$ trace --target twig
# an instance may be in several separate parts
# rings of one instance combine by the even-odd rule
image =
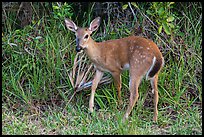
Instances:
[[[30,53],[26,47],[24,47],[24,50],[33,57],[34,57],[34,55]]]
[[[87,77],[87,76],[89,72],[93,66],[93,64],[91,64],[88,69],[86,73],[84,74],[83,79],[82,78],[80,85],[79,83],[79,88],[81,86]]]
[[[82,90],[86,89],[92,86],[92,81],[88,81],[90,82],[85,83],[76,89],[77,93],[78,92]],[[99,81],[99,85],[106,84],[108,84],[112,82],[112,79],[110,77],[106,76],[107,77],[102,78],[100,82]]]
[[[88,88],[92,86],[92,81],[88,81],[90,82],[85,83],[80,87],[76,89],[75,89],[73,94],[69,100],[68,103],[70,103],[70,102],[77,92],[81,91]],[[100,82],[99,81],[99,85],[106,84],[108,84],[112,82],[112,79],[110,77],[106,76],[107,77],[102,78]]]
[[[141,12],[139,8],[138,9],[139,13],[147,18],[152,24],[154,26],[158,29],[157,25],[155,24],[154,23],[149,17],[142,12]]]
[[[131,5],[129,1],[128,4],[133,14],[135,19],[136,19],[136,14],[134,12],[134,10],[133,10]]]
[[[76,61],[77,63],[77,59],[79,54],[76,54],[74,61],[73,69],[72,73],[73,71],[72,76],[73,79],[75,76],[75,72],[77,64]]]
[[[76,89],[73,94],[69,100],[67,104],[70,103],[70,102],[76,93],[77,91]]]

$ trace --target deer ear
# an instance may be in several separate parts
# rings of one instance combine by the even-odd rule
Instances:
[[[71,20],[69,19],[65,19],[65,24],[68,29],[74,32],[76,32],[78,28],[75,23]]]
[[[98,26],[99,28],[100,22],[100,17],[95,18],[90,24],[89,29],[91,32],[92,32],[96,30],[97,30]]]

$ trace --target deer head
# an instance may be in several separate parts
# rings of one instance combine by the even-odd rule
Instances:
[[[89,44],[89,40],[92,38],[90,37],[92,33],[93,32],[98,29],[98,28],[100,24],[100,17],[98,17],[94,19],[90,24],[89,28],[79,28],[73,21],[69,19],[65,19],[65,23],[67,28],[72,31],[75,32],[76,38],[76,51],[78,52],[82,50],[83,49],[84,49],[88,48]]]

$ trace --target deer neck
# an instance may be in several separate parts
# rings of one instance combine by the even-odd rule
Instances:
[[[86,53],[92,61],[95,61],[93,62],[97,61],[97,60],[100,56],[100,51],[98,43],[96,42],[91,38],[90,37],[88,44],[89,42],[89,44],[85,50]]]

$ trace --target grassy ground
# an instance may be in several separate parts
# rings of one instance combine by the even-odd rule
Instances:
[[[3,32],[2,41],[2,134],[152,134],[202,134],[202,55],[202,24],[201,5],[192,4],[188,7],[184,8],[182,17],[178,18],[175,22],[181,28],[178,33],[183,35],[175,36],[171,39],[165,35],[157,33],[157,30],[153,30],[154,34],[152,39],[157,43],[163,54],[165,59],[165,65],[159,76],[159,102],[158,107],[159,111],[157,123],[153,123],[153,94],[151,93],[150,82],[143,80],[139,88],[139,99],[130,116],[128,122],[124,123],[121,120],[127,108],[129,95],[128,85],[129,81],[128,76],[128,71],[124,72],[122,78],[123,83],[122,88],[123,105],[118,107],[117,100],[117,94],[113,84],[100,86],[97,90],[95,98],[95,111],[92,115],[88,111],[88,103],[90,90],[86,90],[75,95],[71,102],[68,103],[73,91],[69,78],[67,75],[72,68],[75,55],[75,44],[74,35],[63,27],[63,20],[59,26],[46,27],[44,31],[38,30],[37,25],[30,26],[9,33]],[[122,28],[118,34],[110,34],[108,39],[126,36]],[[106,36],[98,38],[96,33],[93,37],[99,41],[106,39]],[[106,30],[109,30],[109,26],[102,22]],[[47,25],[42,19],[39,24]],[[104,33],[100,29],[97,34]]]
[[[94,134],[143,134],[141,135],[150,134],[202,134],[201,119],[202,118],[199,111],[196,107],[190,110],[186,110],[183,112],[178,112],[173,115],[168,112],[165,108],[159,109],[158,123],[152,123],[152,116],[153,114],[151,108],[144,108],[140,109],[139,110],[137,106],[133,111],[128,123],[122,123],[121,120],[123,113],[124,115],[125,110],[124,108],[119,111],[115,108],[108,107],[105,109],[101,109],[94,113],[90,115],[87,111],[87,107],[83,105],[78,106],[74,105],[68,105],[65,110],[59,107],[54,106],[54,107],[47,106],[48,108],[43,112],[39,110],[33,110],[29,108],[25,110],[25,104],[22,109],[15,110],[11,110],[11,109],[3,105],[2,120],[3,127],[2,130],[2,134],[89,134],[87,135]]]

